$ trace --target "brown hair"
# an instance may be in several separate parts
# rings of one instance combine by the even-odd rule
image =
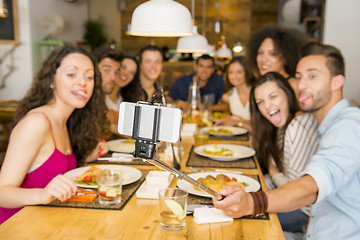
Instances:
[[[254,145],[259,162],[264,171],[267,172],[268,169],[269,157],[272,157],[279,168],[280,172],[283,168],[282,160],[283,156],[283,148],[278,145],[277,141],[278,128],[276,127],[268,120],[262,115],[256,103],[254,93],[256,88],[265,83],[269,81],[273,81],[277,84],[279,88],[283,90],[287,97],[288,104],[289,108],[289,116],[285,125],[284,128],[285,129],[294,117],[296,113],[299,109],[295,94],[291,86],[285,78],[280,74],[276,72],[269,72],[264,75],[255,83],[251,89],[250,94],[250,103],[251,123],[253,131],[253,139]]]
[[[301,49],[301,57],[304,57],[312,55],[319,55],[323,56],[327,58],[327,60],[326,64],[332,76],[341,75],[345,76],[345,62],[342,54],[339,49],[338,49],[333,46],[323,44],[316,42],[311,42],[307,44]]]
[[[261,75],[257,63],[257,58],[258,50],[263,41],[267,38],[272,39],[276,52],[284,59],[284,68],[285,72],[291,76],[295,76],[296,66],[298,61],[300,57],[300,50],[303,45],[309,41],[305,34],[295,30],[276,26],[268,26],[261,29],[254,34],[249,41],[247,48],[247,63],[248,71],[252,75],[248,77],[250,87]]]
[[[94,88],[92,96],[84,108],[74,110],[67,122],[67,126],[73,152],[77,160],[77,165],[82,165],[85,159],[96,146],[99,140],[108,128],[108,123],[105,115],[107,110],[104,100],[104,94],[101,87],[101,82],[94,59],[87,51],[81,48],[72,46],[64,46],[54,49],[53,51],[44,62],[41,69],[38,72],[34,80],[30,89],[20,103],[17,109],[15,119],[15,123],[17,122],[32,109],[48,104],[54,97],[54,92],[51,86],[54,81],[54,76],[63,59],[68,55],[72,53],[79,53],[85,55],[92,61],[94,68]]]

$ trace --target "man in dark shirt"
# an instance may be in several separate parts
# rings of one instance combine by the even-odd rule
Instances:
[[[200,89],[200,93],[202,101],[206,95],[210,100],[212,105],[217,103],[221,98],[224,92],[224,81],[221,75],[215,73],[215,61],[211,56],[207,55],[203,55],[197,59],[194,67],[195,73],[189,75],[183,76],[178,78],[175,83],[172,87],[167,97],[167,101],[170,103],[178,102],[178,106],[182,108],[185,106],[184,102],[186,102],[188,98],[189,91],[189,87],[193,81],[197,82]]]

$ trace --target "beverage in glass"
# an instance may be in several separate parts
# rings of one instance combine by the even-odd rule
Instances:
[[[98,191],[98,195],[99,203],[103,205],[110,205],[117,204],[121,202],[122,188],[122,180],[123,182],[122,171],[105,169],[98,172],[97,177]]]
[[[168,230],[180,230],[185,227],[185,223],[187,207],[187,198],[188,194],[186,191],[176,188],[167,188],[159,191],[159,201],[161,224],[163,229]]]
[[[209,139],[209,135],[207,131],[202,130],[198,130],[194,135],[194,141],[195,147],[208,144]]]

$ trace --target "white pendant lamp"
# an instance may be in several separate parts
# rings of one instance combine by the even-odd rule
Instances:
[[[208,48],[207,52],[200,53],[198,52],[194,52],[193,55],[195,57],[199,57],[203,55],[203,54],[207,54],[212,57],[214,57],[215,50],[213,45],[208,44]]]
[[[207,53],[208,51],[208,42],[206,38],[198,33],[197,26],[193,26],[193,31],[194,35],[190,36],[180,37],[177,43],[177,52],[186,53],[195,53],[193,52],[200,53]]]
[[[177,47],[176,51],[178,52],[185,53],[195,53],[200,54],[207,53],[208,51],[208,42],[206,38],[198,33],[197,27],[195,24],[195,15],[194,17],[195,11],[195,0],[192,0],[192,17],[194,25],[193,26],[193,35],[191,36],[180,37],[177,43]]]
[[[232,52],[227,46],[225,42],[224,42],[218,51],[217,50],[216,57],[221,58],[231,58],[232,56]]]
[[[134,10],[131,21],[130,35],[138,36],[155,37],[171,37],[188,36],[193,35],[191,14],[187,8],[181,4],[175,1],[171,0],[150,0],[140,5]]]

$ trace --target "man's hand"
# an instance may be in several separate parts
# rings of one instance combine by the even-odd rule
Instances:
[[[239,185],[235,185],[231,186],[227,186],[227,187],[220,190],[220,194],[226,196],[225,199],[218,201],[214,198],[212,199],[215,207],[222,210],[225,214],[231,217],[236,218],[241,217],[247,215],[252,215],[254,211],[254,205],[253,200],[250,194],[246,193]]]

